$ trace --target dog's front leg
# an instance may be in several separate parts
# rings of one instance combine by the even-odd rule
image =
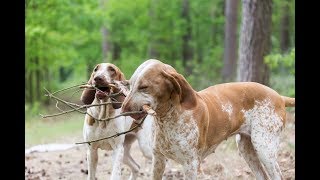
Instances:
[[[187,162],[189,163],[185,163],[183,167],[185,176],[185,178],[183,179],[188,180],[196,180],[197,178],[197,173],[199,168],[200,170],[199,161],[195,159],[192,159]]]
[[[113,180],[120,180],[121,174],[121,162],[123,161],[123,157],[124,149],[122,144],[120,144],[115,148],[117,149],[114,149],[112,156],[113,163],[113,167],[111,177],[110,179]]]
[[[164,173],[165,168],[166,164],[166,159],[164,155],[159,152],[157,152],[155,151],[153,155],[152,164],[152,176],[153,180],[161,180]]]
[[[91,180],[95,180],[96,168],[97,168],[98,156],[97,149],[91,149],[90,146],[87,150],[87,156],[88,172],[88,178],[86,179]]]

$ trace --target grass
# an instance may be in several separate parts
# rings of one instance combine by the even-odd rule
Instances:
[[[84,117],[84,115],[76,112],[66,114],[59,116],[47,118],[43,119],[39,114],[47,115],[50,114],[54,114],[60,112],[55,106],[56,102],[50,99],[50,104],[46,106],[41,104],[37,102],[32,104],[25,104],[25,148],[36,145],[40,144],[53,143],[74,143],[82,140],[82,132]],[[58,95],[59,97],[68,101],[76,103],[80,103],[79,100],[80,94],[79,92],[72,97],[71,96],[74,91],[69,91],[63,92]],[[60,102],[59,107],[64,110],[69,109]],[[49,90],[53,92],[55,90]]]
[[[82,139],[82,131],[84,116],[83,114],[71,114],[60,116],[60,118],[43,119],[39,116],[31,116],[26,113],[26,117],[25,130],[25,147],[27,148],[31,146],[39,144],[54,143],[60,142],[61,143],[75,143],[73,139]],[[69,142],[73,140],[74,142]]]

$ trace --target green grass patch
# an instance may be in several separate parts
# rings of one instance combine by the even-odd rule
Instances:
[[[25,144],[26,148],[35,145],[39,144],[52,143],[59,141],[60,142],[68,141],[72,137],[78,138],[78,135],[82,139],[82,130],[84,118],[84,114],[66,114],[68,115],[63,115],[58,118],[53,118],[43,119],[38,116],[33,116],[29,117],[26,115],[29,119],[26,118],[25,129]]]

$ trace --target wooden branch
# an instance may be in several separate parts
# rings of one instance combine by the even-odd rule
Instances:
[[[80,89],[79,89],[74,92],[72,94],[70,98],[71,98],[77,93],[82,90]]]
[[[113,93],[108,95],[110,98],[115,97],[120,95],[124,95],[125,96],[123,92],[122,91],[121,89],[120,92],[116,93]]]
[[[99,89],[98,88],[98,87],[91,84],[84,84],[79,86],[80,89],[85,88],[90,89],[94,89],[103,93],[105,93],[106,96],[110,98],[115,97],[120,95],[127,96],[127,95],[129,91],[127,87],[126,89],[126,84],[127,86],[128,82],[117,81],[113,80],[113,82],[108,84],[109,85],[103,87],[108,87],[113,88],[119,90],[119,92],[117,93],[107,94]]]
[[[155,115],[155,113],[150,113],[150,110],[140,111],[122,113],[114,117],[102,118],[104,119],[97,118],[85,111],[81,111],[81,109],[97,106],[112,104],[118,103],[120,104],[123,102],[118,102],[114,97],[121,95],[127,96],[122,92],[125,91],[123,90],[128,91],[128,90],[124,84],[120,81],[118,81],[108,84],[108,87],[112,88],[116,88],[121,91],[117,93],[110,94],[106,94],[107,96],[113,100],[113,102],[97,104],[85,105],[79,105],[75,103],[69,102],[54,96],[54,94],[62,91],[76,87],[83,88],[92,88],[98,91],[105,93],[96,87],[90,84],[84,83],[56,91],[52,93],[50,92],[45,88],[43,89],[48,93],[44,96],[47,96],[56,100],[57,101],[56,106],[56,108],[63,112],[49,115],[44,115],[40,114],[41,117],[44,118],[52,117],[61,115],[77,111],[78,112],[82,114],[87,114],[91,116],[93,118],[98,121],[109,121],[109,120],[117,118],[121,116],[127,116],[132,114],[136,114],[143,113],[147,112],[148,114]],[[58,106],[59,101],[60,102],[61,102],[71,108],[73,109],[65,111],[64,111],[60,108]],[[122,87],[117,87],[120,86]]]
[[[40,114],[40,115],[42,118],[46,118],[50,117],[57,116],[72,112],[82,109],[96,106],[109,105],[115,103],[121,104],[121,102],[104,102],[106,103],[97,104],[83,105],[79,107],[75,108],[71,108],[73,109],[67,111],[63,111],[60,113],[53,114],[49,115],[44,115]],[[83,112],[85,113],[81,113],[84,114],[88,114],[87,112]],[[90,113],[89,115],[91,116]]]
[[[63,91],[73,88],[78,87],[87,83],[81,83],[83,84],[76,85],[62,89],[59,90],[51,93],[52,95],[57,93]]]
[[[96,86],[89,84],[83,84],[85,85],[81,85],[78,87],[82,89],[83,88],[98,88]],[[108,83],[110,84],[107,85],[102,87],[108,87],[117,88],[117,86],[113,84]]]
[[[145,119],[147,115],[143,117],[140,123],[137,123],[137,125],[126,131],[119,133],[114,134],[114,135],[103,138],[90,141],[88,141],[76,143],[74,144],[88,144],[99,141],[108,139],[120,136],[121,135],[128,133],[134,130],[139,127],[141,127],[141,126]]]
[[[58,102],[56,99],[56,108],[62,112],[64,111],[58,107],[59,100]]]
[[[144,111],[146,111],[149,115],[156,116],[156,112],[149,106],[147,105],[143,105],[142,107]]]
[[[135,114],[146,113],[145,111],[131,111],[133,112],[128,112],[122,113],[116,116],[112,117],[105,118],[101,119],[96,119],[94,120],[101,121],[109,121],[116,118],[123,116],[127,116]]]
[[[65,101],[53,95],[45,88],[43,89],[49,94],[46,94],[46,96],[50,96],[49,97],[59,101],[65,104],[73,109],[77,109],[72,106],[74,105],[78,107],[81,105],[79,105]],[[75,110],[83,114],[87,113],[79,110]]]
[[[87,114],[89,115],[96,120],[101,121],[108,121],[112,119],[119,118],[117,117],[123,116],[130,115],[130,113],[135,114],[138,112],[133,112],[121,114],[115,117],[111,117],[102,119],[97,118],[85,111],[81,111],[80,109],[87,108],[95,106],[98,106],[112,104],[117,103],[121,104],[123,102],[108,102],[99,104],[83,105],[82,106],[77,104],[66,101],[59,98],[53,95],[45,88],[44,88],[47,93],[49,93],[45,95],[49,97],[55,99],[58,103],[58,101],[63,103],[73,109],[67,111],[63,111],[63,112],[50,115],[45,115],[39,114],[42,118],[46,118],[50,117],[57,116],[72,112],[76,111],[82,114]],[[60,109],[59,107],[58,109]],[[75,106],[77,107],[74,107]]]

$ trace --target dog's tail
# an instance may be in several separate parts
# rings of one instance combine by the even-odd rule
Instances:
[[[288,97],[284,96],[281,96],[285,103],[285,106],[288,107],[295,107],[295,98]]]

